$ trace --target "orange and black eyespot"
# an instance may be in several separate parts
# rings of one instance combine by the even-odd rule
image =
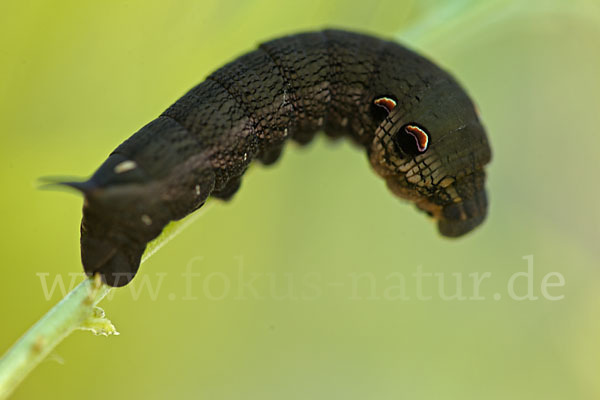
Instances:
[[[390,112],[394,109],[397,104],[396,99],[395,101],[392,97],[384,96],[378,98],[374,100],[374,104],[379,107],[385,109],[388,113]]]
[[[401,127],[394,137],[394,142],[401,152],[410,155],[416,155],[424,153],[428,149],[430,141],[430,134],[422,127],[415,123],[410,123]]]
[[[394,97],[387,95],[380,95],[374,99],[372,104],[371,111],[372,115],[377,122],[384,120],[396,106],[397,102]]]

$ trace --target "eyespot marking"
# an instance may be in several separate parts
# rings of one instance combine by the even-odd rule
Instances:
[[[417,148],[419,153],[423,153],[427,150],[429,142],[429,136],[425,130],[416,125],[409,125],[404,126],[404,131],[414,137],[416,142]]]
[[[400,152],[400,156],[402,159],[404,154],[412,156],[418,162],[422,161],[425,156],[421,156],[428,148],[430,140],[430,137],[427,131],[422,127],[413,122],[411,122],[402,126],[398,131],[396,131],[392,138],[397,150]]]
[[[116,174],[120,174],[134,169],[137,168],[137,163],[134,161],[130,160],[126,160],[118,164],[114,167],[114,171]]]
[[[374,100],[374,104],[379,107],[383,108],[388,111],[388,113],[392,111],[396,106],[397,104],[395,100],[391,98],[387,97],[382,97]]]
[[[141,217],[141,220],[145,225],[150,226],[152,223],[152,219],[147,214],[143,214]]]

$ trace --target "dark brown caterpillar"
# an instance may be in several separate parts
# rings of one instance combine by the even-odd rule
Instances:
[[[135,276],[147,243],[159,235],[168,222],[182,218],[202,206],[209,196],[227,200],[238,190],[242,176],[253,159],[269,165],[277,160],[287,139],[307,144],[319,130],[334,138],[346,136],[365,149],[372,166],[396,195],[411,201],[438,221],[440,232],[446,236],[461,236],[481,223],[487,211],[484,165],[490,161],[491,153],[485,133],[470,99],[451,76],[424,58],[395,43],[360,34],[334,30],[294,35],[271,41],[219,69],[117,148],[88,181],[64,183],[83,191],[85,198],[81,228],[81,251],[84,268],[88,275],[99,273],[110,286],[124,286]]]

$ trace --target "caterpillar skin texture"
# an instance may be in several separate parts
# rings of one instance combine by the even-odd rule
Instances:
[[[290,139],[302,144],[308,143],[320,130],[331,138],[348,137],[365,150],[372,166],[397,196],[411,201],[438,221],[439,232],[446,236],[460,236],[483,222],[487,210],[484,167],[492,158],[489,144],[472,102],[465,92],[451,76],[421,56],[393,42],[346,31],[326,30],[293,35],[267,42],[216,71],[114,150],[88,181],[64,183],[82,191],[85,197],[81,227],[81,252],[84,269],[89,276],[99,272],[109,286],[124,286],[135,276],[147,243],[159,235],[168,222],[180,219],[202,206],[209,196],[227,200],[238,190],[243,174],[255,158],[264,164],[272,164],[278,159],[286,141]]]

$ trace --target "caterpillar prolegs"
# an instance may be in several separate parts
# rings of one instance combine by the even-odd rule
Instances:
[[[326,30],[292,35],[261,44],[258,48],[220,68],[114,150],[88,181],[63,183],[83,191],[85,198],[81,228],[81,252],[84,269],[89,276],[98,273],[109,286],[124,286],[135,276],[147,243],[159,235],[168,222],[182,218],[200,207],[210,196],[227,200],[238,190],[243,174],[254,159],[268,165],[277,161],[288,138],[305,145],[320,131],[333,138],[347,137],[365,150],[373,168],[385,181],[394,194],[411,201],[438,221],[439,231],[446,236],[460,236],[483,222],[487,209],[484,166],[490,161],[491,153],[487,138],[474,107],[466,93],[450,75],[421,56],[396,43],[361,34],[336,30]]]

